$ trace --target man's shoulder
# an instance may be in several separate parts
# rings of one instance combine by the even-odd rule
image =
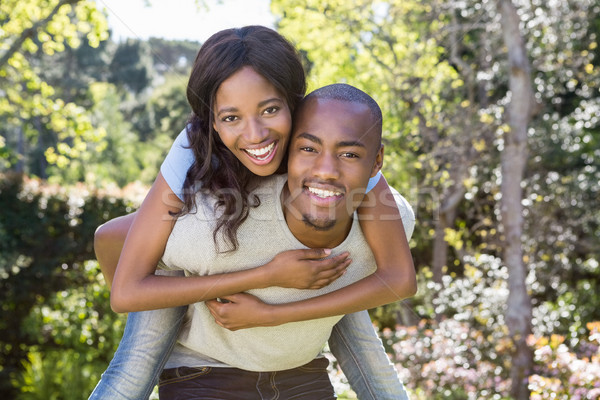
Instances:
[[[253,191],[262,190],[263,188],[278,187],[282,188],[287,180],[287,174],[275,174],[268,176],[259,178],[256,187]]]
[[[258,196],[261,202],[265,201],[269,204],[276,199],[279,199],[283,188],[287,181],[287,174],[279,174],[266,177],[260,177],[255,187],[250,194]]]

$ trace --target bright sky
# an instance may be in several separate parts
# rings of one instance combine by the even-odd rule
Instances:
[[[132,37],[137,38],[160,37],[170,39],[186,39],[203,41],[217,31],[227,28],[256,24],[274,27],[274,18],[270,11],[270,0],[205,0],[209,10],[197,6],[196,0],[149,0],[150,7],[145,6],[145,0],[96,0],[100,9],[105,8],[108,14],[109,25],[113,32],[113,40],[118,41],[122,38]]]

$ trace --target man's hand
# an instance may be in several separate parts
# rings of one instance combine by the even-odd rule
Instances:
[[[221,300],[226,300],[226,302],[215,300],[210,300],[205,302],[217,324],[232,331],[260,326],[270,326],[279,325],[273,319],[271,311],[274,306],[268,305],[252,295],[243,293],[222,297]]]
[[[348,258],[349,253],[345,252],[334,257],[324,259],[330,254],[330,250],[320,249],[301,249],[297,250],[291,250],[280,253],[276,256],[265,266],[266,270],[269,275],[268,281],[271,286],[276,286],[288,288],[307,289],[319,289],[328,285],[343,274],[352,260]]]

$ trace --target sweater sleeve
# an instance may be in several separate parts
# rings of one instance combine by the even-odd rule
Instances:
[[[165,180],[173,192],[183,201],[183,186],[186,176],[188,170],[194,162],[194,154],[189,145],[186,128],[184,128],[176,138],[168,154],[162,164],[160,170]]]
[[[414,212],[411,206],[407,200],[397,191],[394,188],[390,187],[397,205],[399,212],[401,216],[407,240],[409,241],[414,231],[416,220]]]
[[[374,177],[370,178],[365,193],[367,193],[375,187],[379,181],[382,175],[381,171],[378,171],[378,172]]]

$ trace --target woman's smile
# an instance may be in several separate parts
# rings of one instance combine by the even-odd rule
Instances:
[[[252,173],[261,176],[267,176],[276,172],[280,165],[286,152],[292,124],[290,110],[284,98],[270,82],[252,68],[247,66],[241,68],[222,83],[217,91],[214,111],[215,117],[213,126],[224,144]]]

